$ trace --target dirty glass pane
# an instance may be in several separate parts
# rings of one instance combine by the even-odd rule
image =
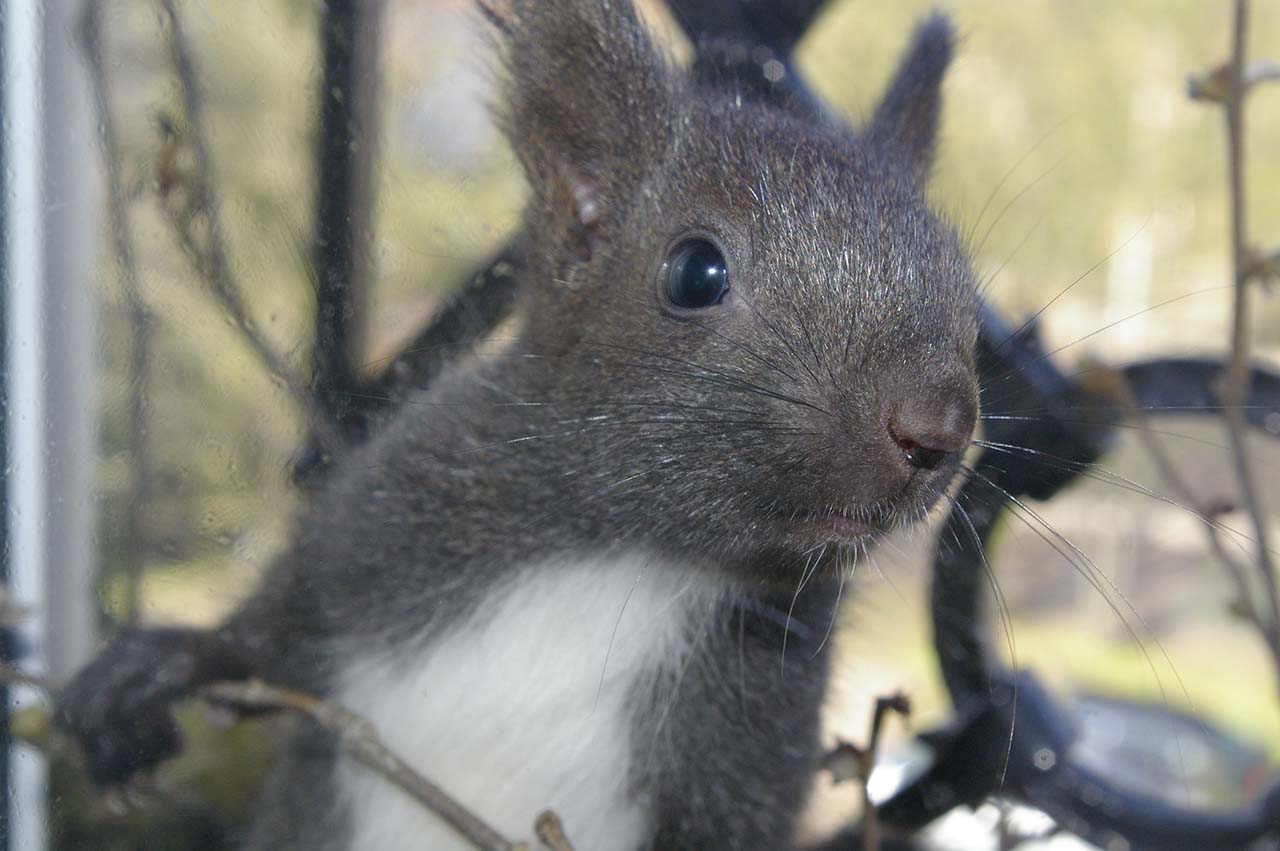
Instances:
[[[311,847],[433,847],[460,840],[450,805],[412,799],[423,777],[512,842],[536,842],[533,815],[555,809],[574,848],[707,847],[688,812],[725,813],[709,843],[818,843],[854,823],[866,808],[843,742],[865,745],[878,697],[907,696],[908,720],[889,710],[866,797],[879,804],[945,752],[914,734],[971,721],[961,694],[998,694],[1015,669],[1035,672],[1008,700],[1043,693],[1076,734],[1069,744],[1026,751],[1046,777],[1068,762],[1143,800],[1232,814],[1266,793],[1280,753],[1280,614],[1257,540],[1279,534],[1280,381],[1266,371],[1238,401],[1218,376],[1232,349],[1232,216],[1219,67],[1232,43],[1227,4],[971,2],[949,11],[957,37],[931,163],[926,63],[877,111],[913,30],[934,3],[637,1],[649,52],[635,47],[616,2],[411,0],[12,0],[0,5],[0,260],[3,266],[4,636],[0,849]],[[1253,2],[1246,41],[1254,75],[1243,132],[1249,355],[1265,371],[1280,362],[1275,283],[1280,232],[1280,103],[1274,83],[1280,6]],[[901,848],[988,849],[1022,831],[1030,848],[1098,848],[1053,830],[1012,772],[1006,801],[948,811]],[[971,361],[971,330],[936,306],[946,276],[965,280],[963,311],[982,301],[988,360]],[[881,443],[914,479],[875,503],[853,485],[877,479]],[[938,412],[938,393],[977,394],[984,405],[973,436]],[[404,764],[388,779],[337,743],[370,749],[369,730]],[[801,793],[780,794],[781,764],[813,751]],[[948,495],[904,508],[894,499],[955,472]],[[813,729],[769,733],[792,697]],[[996,726],[983,753],[1020,754],[1013,729]],[[922,176],[934,227],[954,243],[918,236]],[[1248,435],[1239,461],[1228,422],[1238,412]],[[1121,369],[1179,357],[1159,374]],[[965,684],[962,659],[987,679]],[[695,45],[688,33],[732,35]]]

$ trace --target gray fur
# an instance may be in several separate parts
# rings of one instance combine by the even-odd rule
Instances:
[[[818,719],[828,668],[818,640],[834,614],[838,566],[853,555],[851,541],[826,545],[805,536],[803,518],[840,515],[883,528],[915,520],[941,495],[956,466],[914,471],[885,428],[903,406],[947,403],[960,412],[966,438],[976,415],[974,284],[956,235],[927,208],[920,186],[934,148],[941,77],[950,55],[951,31],[940,17],[924,25],[869,129],[858,135],[697,85],[667,68],[626,2],[603,0],[517,0],[493,16],[507,74],[502,120],[531,181],[520,339],[504,357],[467,360],[406,403],[398,416],[344,465],[302,521],[296,545],[272,570],[264,586],[217,634],[242,666],[271,681],[328,694],[341,665],[364,654],[429,646],[521,565],[577,552],[634,546],[719,576],[730,591],[698,642],[679,685],[664,679],[636,697],[638,740],[654,743],[635,760],[634,787],[654,808],[653,848],[786,848],[816,767]],[[341,848],[341,809],[324,793],[330,756],[314,746],[279,769],[251,845],[258,848]],[[693,231],[714,238],[728,258],[732,290],[722,305],[683,315],[659,304],[656,273],[674,241]],[[786,611],[806,566],[819,571],[798,597],[784,674],[780,661]]]

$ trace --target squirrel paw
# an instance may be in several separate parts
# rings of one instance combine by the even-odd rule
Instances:
[[[172,712],[173,705],[216,676],[234,676],[238,673],[216,662],[214,656],[226,659],[211,633],[179,629],[126,629],[58,695],[55,716],[58,724],[76,736],[84,748],[89,772],[96,783],[105,787],[120,784],[137,771],[149,769],[181,751],[183,743]]]

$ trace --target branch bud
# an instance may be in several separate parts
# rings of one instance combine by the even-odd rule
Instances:
[[[1199,74],[1193,74],[1188,77],[1187,90],[1190,99],[1224,104],[1233,96],[1232,76],[1231,64],[1224,64]],[[1250,63],[1243,69],[1240,91],[1241,98],[1253,87],[1262,83],[1280,81],[1280,66],[1275,61],[1262,59]]]

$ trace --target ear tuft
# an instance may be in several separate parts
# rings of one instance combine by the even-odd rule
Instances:
[[[503,103],[498,110],[498,118],[528,174],[534,192],[553,212],[566,217],[572,228],[589,237],[608,221],[610,209],[622,203],[648,163],[660,155],[670,136],[673,77],[639,20],[630,0],[482,0],[482,13],[492,22],[506,74]]]
[[[904,159],[917,179],[922,183],[927,177],[933,162],[940,119],[942,81],[952,58],[956,32],[948,17],[939,11],[935,13],[919,25],[883,97],[866,129],[867,136],[886,150]]]

